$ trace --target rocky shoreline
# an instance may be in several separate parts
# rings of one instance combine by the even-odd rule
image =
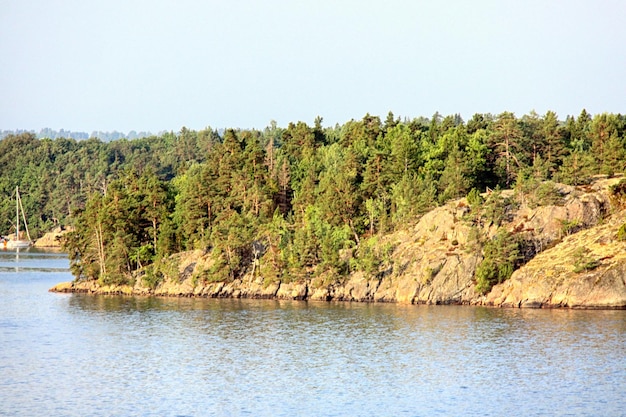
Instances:
[[[625,285],[622,278],[626,273],[626,267],[621,266],[609,269],[603,281],[602,288],[595,288],[598,275],[585,276],[570,285],[562,279],[560,284],[539,286],[533,282],[525,284],[527,277],[518,275],[505,283],[496,286],[486,297],[478,294],[470,298],[462,298],[422,299],[415,297],[415,289],[407,285],[381,288],[382,281],[373,283],[362,278],[354,277],[344,284],[316,287],[311,280],[298,283],[283,283],[277,282],[266,286],[260,283],[238,280],[228,283],[214,283],[194,287],[190,281],[165,284],[154,290],[140,285],[100,285],[95,281],[64,282],[56,285],[49,291],[63,293],[83,293],[95,295],[114,295],[137,296],[224,298],[274,299],[279,300],[335,301],[354,302],[383,302],[407,304],[468,305],[513,308],[562,308],[585,309],[626,309]],[[472,292],[472,288],[466,288],[467,292]]]
[[[387,235],[384,242],[393,248],[390,266],[375,277],[357,271],[344,278],[325,276],[284,282],[266,279],[252,272],[239,279],[228,282],[211,282],[206,272],[210,266],[210,254],[202,251],[190,251],[170,258],[171,270],[153,289],[142,276],[136,276],[134,285],[100,285],[95,281],[77,281],[59,284],[49,291],[57,292],[151,296],[226,298],[251,298],[363,302],[387,302],[409,304],[449,304],[525,308],[626,309],[626,242],[616,238],[618,231],[626,220],[626,211],[611,211],[608,187],[618,180],[603,180],[584,190],[561,185],[562,203],[532,208],[524,206],[510,213],[504,227],[530,242],[546,247],[513,274],[509,280],[495,286],[485,296],[475,290],[475,271],[482,259],[482,253],[471,248],[471,224],[462,220],[468,209],[466,199],[451,202],[426,214],[413,227]],[[484,234],[495,237],[498,227],[485,224]],[[564,235],[564,224],[575,224],[577,228]]]

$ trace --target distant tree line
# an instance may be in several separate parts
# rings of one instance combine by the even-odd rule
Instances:
[[[121,139],[128,139],[130,140],[152,136],[152,133],[143,131],[137,132],[132,130],[125,134],[126,133],[115,131],[94,131],[90,134],[80,131],[71,131],[63,129],[57,130],[49,128],[44,128],[36,132],[33,130],[4,130],[0,131],[0,139],[4,138],[10,135],[14,136],[25,133],[35,134],[37,138],[42,139],[46,138],[51,139],[57,139],[62,138],[80,140],[85,140],[91,138],[97,138],[103,141],[108,142]]]
[[[516,117],[513,113],[477,114],[465,123],[458,115],[402,120],[389,113],[384,120],[370,115],[332,127],[323,127],[321,117],[311,126],[301,121],[282,128],[273,123],[263,130],[187,130],[132,140],[105,142],[95,139],[38,139],[31,133],[8,136],[0,142],[0,190],[6,197],[0,204],[2,219],[11,219],[12,207],[8,197],[18,183],[23,191],[22,199],[32,228],[39,233],[57,224],[72,224],[76,229],[67,244],[76,277],[119,283],[130,281],[132,272],[148,265],[152,282],[158,282],[160,261],[173,253],[191,249],[209,250],[213,261],[205,279],[233,280],[252,268],[268,280],[290,280],[308,276],[343,276],[356,268],[374,274],[388,251],[375,244],[381,235],[414,223],[421,214],[450,200],[490,188],[509,188],[548,180],[581,186],[598,174],[612,175],[624,170],[626,162],[626,117],[618,114],[591,115],[585,112],[560,122],[554,112]]]

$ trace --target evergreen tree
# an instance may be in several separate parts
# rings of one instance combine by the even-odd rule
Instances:
[[[601,174],[613,174],[615,169],[621,171],[619,160],[623,153],[623,147],[617,136],[617,122],[616,118],[605,113],[600,115],[595,116],[592,121],[590,126],[589,137],[591,141],[591,150],[597,161],[597,168],[596,173]]]
[[[550,175],[544,179],[551,178],[556,172],[567,152],[565,146],[564,136],[560,127],[559,124],[556,113],[549,111],[543,116],[541,130],[543,141],[543,145],[541,150],[542,158],[545,162]]]
[[[273,123],[263,131],[227,129],[222,136],[210,128],[197,132],[183,127],[178,133],[166,132],[158,136],[102,142],[98,139],[38,139],[31,134],[10,135],[0,141],[0,161],[4,168],[0,177],[0,190],[8,197],[19,184],[31,231],[37,234],[55,225],[75,225],[67,247],[75,276],[107,283],[131,283],[133,272],[175,252],[195,248],[210,251],[214,263],[207,279],[232,280],[251,272],[283,280],[315,274],[336,277],[346,272],[349,259],[354,252],[353,268],[366,268],[372,276],[385,254],[370,247],[380,234],[413,222],[423,213],[441,203],[478,190],[515,185],[527,201],[543,196],[544,180],[552,179],[576,185],[585,183],[598,173],[612,175],[625,169],[626,117],[608,114],[591,117],[584,109],[578,117],[569,117],[562,124],[553,111],[540,116],[533,112],[518,119],[508,111],[495,117],[489,114],[476,114],[465,124],[458,114],[400,121],[390,112],[384,122],[372,115],[324,129],[321,116],[315,119],[313,128],[302,122],[292,123],[284,130]],[[475,221],[500,223],[504,215],[504,201],[489,197]],[[14,207],[9,198],[0,201],[5,230],[11,230]],[[483,270],[487,283],[500,281],[501,272],[493,262]]]
[[[503,229],[499,229],[498,233],[493,239],[486,243],[483,250],[484,254],[484,259],[478,266],[476,270],[476,290],[484,294],[490,291],[493,285],[500,283],[508,279],[520,262],[519,243],[515,236]]]
[[[496,156],[494,163],[494,168],[498,171],[504,185],[508,188],[512,185],[516,177],[517,172],[523,167],[523,162],[521,153],[522,147],[521,143],[522,137],[522,132],[514,115],[508,111],[499,115],[494,124],[494,129],[491,136],[491,145]]]

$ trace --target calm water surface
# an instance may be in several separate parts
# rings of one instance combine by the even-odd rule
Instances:
[[[407,416],[626,416],[626,311],[503,310],[467,307],[418,306],[243,300],[168,299],[53,294],[46,291],[56,283],[71,280],[64,255],[32,252],[22,253],[0,252],[0,415],[23,416]]]

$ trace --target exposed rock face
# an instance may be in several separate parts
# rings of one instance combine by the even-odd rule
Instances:
[[[71,228],[63,228],[57,227],[52,231],[47,233],[43,236],[35,241],[33,247],[44,248],[52,248],[61,249],[61,240],[65,234],[71,231]]]
[[[384,241],[393,247],[391,264],[376,277],[365,276],[363,272],[356,272],[341,281],[318,277],[286,283],[271,281],[250,274],[231,282],[212,282],[206,273],[210,265],[210,256],[200,250],[176,255],[171,261],[177,266],[155,289],[148,288],[140,277],[134,286],[99,287],[92,281],[58,285],[52,291],[179,296],[266,298],[438,304],[472,304],[513,307],[626,308],[626,243],[616,241],[617,230],[626,219],[626,212],[616,214],[596,227],[609,213],[608,186],[618,180],[603,180],[585,192],[566,186],[559,186],[563,197],[563,204],[530,208],[525,206],[508,212],[508,220],[501,226],[535,245],[537,256],[514,273],[508,281],[496,286],[485,297],[475,291],[475,272],[483,257],[481,249],[472,243],[472,225],[464,217],[469,210],[464,199],[451,202],[424,215],[414,227],[384,237]],[[486,237],[494,236],[498,228],[487,223],[481,230]]]
[[[494,287],[482,302],[488,305],[511,307],[560,307],[583,308],[626,308],[626,242],[616,240],[618,230],[626,218],[626,211],[614,216],[604,224],[567,237],[560,244],[538,255],[523,267],[516,271],[508,281]]]

